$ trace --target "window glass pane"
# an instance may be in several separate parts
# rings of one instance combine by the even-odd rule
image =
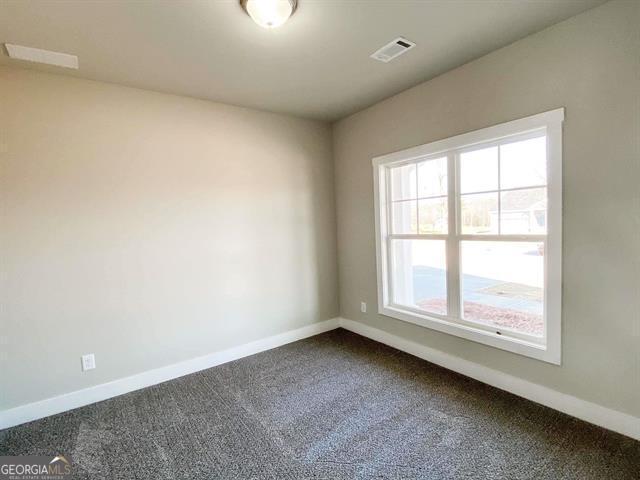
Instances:
[[[392,279],[393,303],[408,306],[433,313],[446,314],[447,310],[446,267],[446,248],[444,240],[392,240],[392,263],[391,271]]]
[[[443,198],[438,198],[423,200],[419,200],[418,205],[419,227],[419,234],[446,234],[448,230],[447,201],[447,197]]]
[[[536,242],[503,242],[463,241],[461,247],[462,300],[465,320],[486,324],[502,329],[509,329],[528,334],[539,336],[543,335],[544,269],[544,244]]]
[[[410,200],[408,201],[400,201],[392,203],[392,233],[397,234],[417,234],[417,200]]]
[[[461,225],[463,234],[497,234],[499,218],[498,213],[498,193],[461,195]]]
[[[461,193],[469,193],[496,190],[498,189],[498,147],[492,147],[463,153],[460,156]]]
[[[507,144],[500,146],[500,180],[502,189],[546,185],[547,181],[546,162],[546,137],[539,137],[537,138]]]
[[[546,215],[547,209],[546,188],[514,190],[501,193],[501,210],[500,214],[501,230],[501,234],[546,234]]]
[[[416,189],[417,185],[416,172],[416,164],[410,164],[404,166],[392,168],[390,171],[391,187],[391,199],[394,200],[411,199],[416,198]]]
[[[418,163],[418,198],[447,195],[448,186],[447,181],[447,157],[436,159]]]

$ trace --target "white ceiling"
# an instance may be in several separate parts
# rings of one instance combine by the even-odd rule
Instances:
[[[12,43],[79,55],[79,71],[37,65],[9,59],[3,50],[0,64],[12,64],[126,85],[326,120],[338,119],[516,40],[604,2],[596,0],[299,0],[298,10],[282,28],[267,31],[253,23],[235,0],[186,0],[178,1],[136,0],[0,0],[0,43]],[[373,60],[368,55],[398,36],[403,36],[417,43],[417,47],[387,65]]]

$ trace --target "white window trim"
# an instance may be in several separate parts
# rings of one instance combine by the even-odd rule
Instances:
[[[554,110],[459,135],[427,144],[373,158],[378,298],[378,310],[380,314],[557,365],[561,365],[561,281],[562,249],[562,123],[564,119],[564,107]],[[388,265],[388,184],[387,173],[390,167],[448,154],[449,186],[448,192],[449,212],[457,211],[457,195],[450,195],[453,190],[451,182],[458,182],[457,162],[452,161],[452,156],[469,147],[488,144],[512,136],[533,134],[545,130],[547,138],[547,194],[548,198],[547,227],[545,250],[545,330],[541,342],[535,342],[516,333],[483,326],[457,318],[428,313],[404,306],[397,306],[391,302]],[[459,295],[459,256],[449,251],[447,260],[448,272],[447,288],[449,300],[449,311],[458,313],[460,302]],[[449,215],[449,232],[461,239],[468,238],[490,240],[499,238],[491,235],[459,235],[459,215]],[[404,235],[409,238],[449,239],[448,235]],[[501,235],[499,240],[519,239],[517,235]]]

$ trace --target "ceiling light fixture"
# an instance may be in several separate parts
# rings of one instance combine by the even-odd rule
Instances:
[[[240,0],[241,6],[254,21],[256,23],[262,27],[267,28],[275,28],[284,24],[294,12],[297,6],[297,0]]]

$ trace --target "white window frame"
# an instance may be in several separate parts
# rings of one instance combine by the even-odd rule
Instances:
[[[564,118],[564,107],[554,110],[463,134],[431,143],[373,158],[378,294],[378,312],[383,315],[554,364],[561,365],[561,278],[562,256],[562,125]],[[429,234],[393,235],[394,238],[445,240],[447,244],[447,281],[448,315],[440,315],[405,306],[394,305],[390,294],[391,286],[389,260],[390,233],[388,227],[390,216],[390,190],[389,169],[403,164],[416,163],[433,158],[438,158],[448,156],[448,233],[440,235]],[[459,153],[471,147],[483,146],[496,142],[503,142],[511,137],[536,136],[541,132],[547,135],[547,234],[535,239],[536,235],[513,235],[509,234],[493,235],[462,235],[460,227],[459,182]],[[492,326],[466,321],[461,318],[460,279],[460,241],[468,240],[507,241],[543,241],[545,245],[544,331],[541,340]]]

